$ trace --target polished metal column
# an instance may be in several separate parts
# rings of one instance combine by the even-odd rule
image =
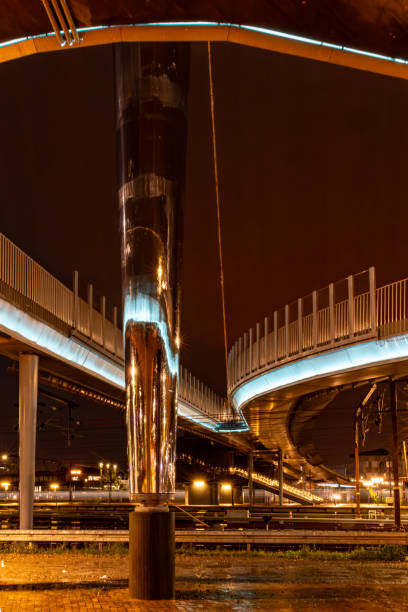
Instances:
[[[31,530],[33,526],[33,503],[35,479],[35,459],[38,379],[38,356],[30,354],[21,354],[19,360],[19,443],[20,447],[19,454],[19,489],[20,493],[19,508],[20,512],[19,525],[21,530]]]
[[[166,599],[174,597],[174,556],[170,542],[174,540],[174,523],[166,505],[175,488],[175,456],[179,334],[179,270],[182,234],[181,206],[184,182],[186,133],[185,109],[188,84],[189,45],[181,43],[137,43],[115,45],[116,105],[119,188],[122,241],[122,262],[126,395],[130,497],[140,505],[130,519],[130,591],[133,596],[142,599]],[[162,554],[166,557],[167,577],[163,565],[154,561]],[[160,526],[161,539],[153,525]],[[147,551],[150,559],[147,567]]]

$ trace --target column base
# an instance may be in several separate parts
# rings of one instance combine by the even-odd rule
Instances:
[[[129,593],[132,598],[144,600],[170,600],[175,598],[175,526],[174,513],[169,511],[167,506],[155,506],[151,507],[141,506],[129,515]]]

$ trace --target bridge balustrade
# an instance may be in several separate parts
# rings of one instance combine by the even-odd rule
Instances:
[[[258,323],[234,343],[229,353],[230,393],[243,381],[270,369],[306,356],[330,349],[376,337],[383,338],[401,334],[408,331],[408,321],[407,278],[379,288],[375,288],[375,269],[371,268],[355,276],[350,276],[336,284],[332,284],[274,312],[272,317],[266,317],[262,323]]]
[[[68,336],[73,335],[78,336],[81,341],[90,342],[123,361],[123,332],[117,324],[117,309],[113,308],[113,322],[106,315],[105,298],[102,298],[100,311],[94,307],[92,286],[89,286],[87,302],[78,295],[78,274],[74,273],[73,291],[68,288],[0,232],[0,296],[10,303]],[[179,382],[179,397],[219,423],[233,421],[233,415],[224,398],[217,395],[181,366]]]

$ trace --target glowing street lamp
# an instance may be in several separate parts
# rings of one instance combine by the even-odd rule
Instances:
[[[193,486],[197,488],[204,488],[206,485],[205,481],[201,480],[196,480],[193,482]]]
[[[8,455],[6,454],[2,454],[1,457],[2,461],[7,461],[8,459]]]
[[[341,499],[341,495],[338,493],[334,493],[332,497],[335,505],[336,505],[336,501],[337,502]]]
[[[1,485],[5,490],[7,492],[10,486],[10,482],[7,482],[5,481],[0,483]]]

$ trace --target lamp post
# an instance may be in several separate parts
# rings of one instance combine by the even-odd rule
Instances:
[[[5,491],[7,493],[10,486],[10,482],[4,481],[2,483],[1,481],[1,486]]]
[[[55,502],[57,506],[57,493],[59,486],[59,484],[55,483],[51,483],[50,485],[50,489],[54,492],[55,496]]]
[[[72,484],[73,478],[77,479],[78,476],[82,474],[82,470],[80,469],[72,469],[70,470],[69,489],[69,502],[72,503],[73,499]]]

